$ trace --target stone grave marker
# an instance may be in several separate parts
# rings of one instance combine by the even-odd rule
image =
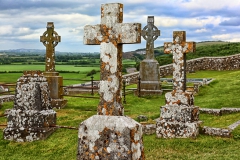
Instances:
[[[141,95],[158,94],[162,94],[160,78],[160,75],[159,64],[157,60],[155,60],[154,53],[154,41],[160,36],[160,32],[156,26],[154,24],[154,16],[148,16],[148,22],[147,26],[144,27],[142,31],[142,36],[146,41],[146,59],[143,60],[140,64],[140,76],[141,84],[140,82]]]
[[[199,127],[200,123],[199,118],[199,107],[194,106],[194,99],[193,94],[186,92],[186,59],[185,54],[189,52],[195,52],[195,42],[186,42],[186,31],[173,31],[173,43],[170,42],[164,43],[164,53],[173,53],[173,83],[174,87],[172,92],[165,93],[166,101],[166,105],[161,107],[160,119],[157,120],[157,124],[156,131],[157,137],[170,138],[179,138],[196,137],[199,132]]]
[[[60,74],[59,73],[55,71],[55,48],[61,40],[61,38],[55,30],[54,32],[54,23],[52,22],[48,22],[47,25],[47,31],[44,32],[42,36],[40,36],[40,40],[46,48],[46,54],[45,67],[45,71],[43,74],[47,79],[49,84],[50,94],[50,95],[52,99],[51,104],[52,102],[52,106],[59,109],[64,107],[66,105],[67,101],[63,99],[63,77],[58,75]]]
[[[52,125],[56,125],[56,112],[53,110],[50,102],[51,100],[49,93],[48,83],[45,77],[41,73],[40,71],[24,71],[24,74],[18,80],[16,86],[16,90],[14,104],[14,108],[8,111],[7,120],[7,127],[3,130],[4,139],[20,142],[31,141],[46,139],[56,128],[50,126]]]
[[[123,19],[123,4],[117,3],[101,4],[101,24],[95,25],[88,25],[84,27],[84,44],[93,45],[100,45],[101,73],[99,87],[100,100],[97,111],[98,115],[93,116],[81,123],[79,127],[77,160],[88,159],[100,159],[105,160],[112,159],[145,159],[144,157],[142,135],[142,128],[141,124],[128,117],[124,116],[124,108],[122,104],[122,95],[121,91],[122,83],[122,44],[137,43],[141,43],[141,24],[137,23],[122,23]]]

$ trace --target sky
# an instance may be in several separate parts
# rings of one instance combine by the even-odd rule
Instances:
[[[116,1],[110,0],[0,0],[0,50],[15,49],[25,48],[26,49],[46,49],[40,41],[40,37],[46,30],[47,22],[54,22],[55,30],[61,37],[61,41],[54,50],[64,52],[100,52],[100,45],[84,45],[83,40],[84,26],[100,24],[100,12],[101,4],[112,3],[123,3],[123,23],[141,23],[143,27],[147,25],[147,16],[154,16],[155,26],[160,30],[161,34],[154,42],[155,47],[162,46],[164,42],[172,42],[172,35],[173,31],[186,31],[187,41],[193,41],[197,42],[206,41],[217,41],[219,40],[233,42],[240,42],[240,0],[233,0],[229,1],[225,0],[120,0]],[[131,51],[146,47],[146,42],[143,38],[140,44],[123,44],[123,52]]]

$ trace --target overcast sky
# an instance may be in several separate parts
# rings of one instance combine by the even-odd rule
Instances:
[[[147,16],[155,16],[155,26],[161,31],[161,35],[155,42],[155,47],[162,46],[164,42],[172,41],[172,31],[185,30],[187,33],[187,41],[211,41],[218,40],[236,42],[240,42],[240,0],[152,0],[120,0],[116,1],[108,0],[0,0],[0,50],[25,48],[28,49],[46,49],[40,41],[40,37],[46,29],[47,22],[54,22],[55,30],[61,37],[61,41],[56,48],[57,51],[82,52],[100,52],[100,46],[89,46],[83,44],[83,27],[88,24],[93,25],[100,24],[100,10],[101,4],[110,3],[121,3],[124,5],[123,14],[123,23],[141,23],[143,28],[147,23]],[[122,51],[130,51],[146,47],[146,41],[142,39],[141,44],[125,44]]]

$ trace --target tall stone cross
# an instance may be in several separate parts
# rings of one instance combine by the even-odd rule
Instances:
[[[55,70],[55,48],[57,45],[61,40],[61,35],[60,37],[56,31],[54,31],[54,23],[52,22],[48,22],[47,25],[47,31],[44,32],[42,36],[40,36],[40,40],[46,48],[46,54],[45,71],[48,72],[54,72]]]
[[[123,4],[117,3],[112,3],[108,4],[101,4],[101,24],[93,25],[86,25],[84,28],[84,44],[91,45],[100,45],[100,51],[101,71],[99,87],[100,101],[98,107],[98,115],[107,115],[120,116],[124,114],[122,102],[122,90],[121,92],[122,84],[122,44],[137,43],[141,42],[141,23],[122,23],[123,19]]]
[[[146,46],[146,59],[154,59],[154,42],[158,37],[159,35],[160,37],[160,32],[156,26],[154,24],[154,16],[148,16],[148,21],[147,19],[148,23],[147,26],[144,27],[142,31],[142,35],[145,40],[147,41]]]
[[[186,53],[191,52],[195,52],[196,48],[196,43],[194,42],[186,42],[186,32],[184,31],[174,31],[173,34],[173,43],[171,42],[165,42],[164,45],[164,53],[168,53],[166,54],[172,53],[173,55],[173,89],[176,90],[180,90],[184,92],[185,92],[186,88]]]

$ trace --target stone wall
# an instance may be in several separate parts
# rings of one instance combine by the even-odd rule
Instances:
[[[235,70],[240,69],[240,54],[236,54],[236,55],[220,57],[205,57],[189,60],[187,62],[187,73],[190,73],[195,72],[201,70],[215,70],[219,71],[226,70]],[[170,65],[165,65],[160,67],[161,78],[162,77],[172,75],[172,64],[168,64]]]
[[[236,55],[220,57],[205,57],[189,60],[187,62],[187,73],[190,73],[195,72],[201,70],[216,70],[220,71],[225,70],[235,70],[240,69],[240,54],[236,54]],[[164,65],[159,67],[160,69],[160,73],[161,77],[172,75],[172,72],[173,68],[172,64],[167,64],[169,65]],[[135,72],[133,73],[124,75],[124,76],[122,77],[126,79],[128,83],[136,83],[138,80],[139,72]]]

